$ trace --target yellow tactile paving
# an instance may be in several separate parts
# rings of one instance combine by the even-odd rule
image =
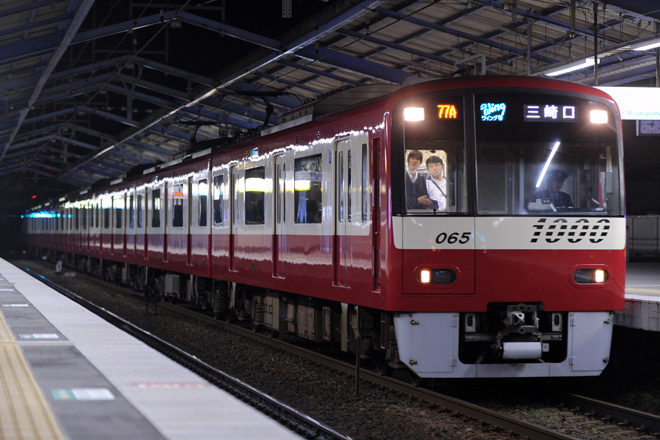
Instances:
[[[66,438],[62,433],[59,426],[33,376],[20,348],[16,343],[10,331],[5,322],[4,317],[0,311],[0,439],[23,440],[57,440]]]

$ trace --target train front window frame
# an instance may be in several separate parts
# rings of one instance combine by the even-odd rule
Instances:
[[[530,216],[563,215],[586,215],[590,216],[621,215],[620,179],[621,175],[616,124],[618,120],[604,102],[573,96],[529,91],[524,93],[498,92],[476,94],[474,103],[475,125],[477,211],[478,215],[517,215]],[[591,118],[594,111],[607,113],[609,119],[602,123],[594,123]]]

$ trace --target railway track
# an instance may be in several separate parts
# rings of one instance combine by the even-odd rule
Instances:
[[[222,371],[216,369],[190,354],[127,321],[111,312],[88,301],[79,295],[61,286],[44,276],[28,268],[20,267],[25,271],[45,284],[99,316],[196,373],[211,383],[231,393],[251,405],[259,409],[309,439],[328,440],[347,440],[351,438],[338,432],[290,406],[231,376]],[[119,289],[115,286],[105,285],[106,288],[110,288],[123,294],[125,289]]]
[[[424,388],[416,387],[406,382],[390,377],[382,376],[375,372],[365,368],[356,369],[355,365],[301,347],[279,339],[275,339],[247,328],[222,322],[199,312],[167,303],[161,302],[157,307],[162,311],[184,315],[189,317],[257,341],[348,375],[358,375],[360,379],[449,410],[526,438],[535,439],[570,439],[575,438],[501,413],[473,403]],[[660,417],[583,396],[548,389],[548,394],[552,394],[568,406],[603,420],[608,420],[614,424],[634,426],[637,431],[650,433],[656,436],[660,431]],[[198,359],[183,352],[165,341],[160,341],[174,349],[172,357],[181,356],[184,363],[199,363]],[[135,295],[133,291],[106,283],[102,283],[105,289],[124,295]],[[305,428],[297,428],[311,438],[347,438],[345,437],[322,437],[317,431],[319,427]],[[205,365],[193,367],[203,376],[212,375],[214,368]],[[79,302],[85,300],[74,293],[57,287],[54,282],[49,280],[58,291],[64,290],[66,295],[73,295],[73,299]],[[133,325],[120,319],[118,325],[133,334]],[[226,379],[218,380],[209,378],[210,382],[221,383]],[[255,404],[266,408],[271,402]],[[278,414],[279,409],[269,409],[274,414]],[[242,391],[231,391],[242,396]],[[90,281],[101,282],[90,277]],[[285,422],[296,426],[296,422]],[[44,282],[46,277],[39,277]],[[290,408],[284,411],[295,411]],[[226,387],[231,390],[231,384]]]

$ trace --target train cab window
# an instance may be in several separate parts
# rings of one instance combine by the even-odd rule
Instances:
[[[172,203],[172,227],[183,227],[184,219],[184,201],[183,184],[173,184]]]
[[[431,215],[463,212],[467,211],[467,185],[465,181],[465,153],[463,101],[462,95],[447,95],[432,93],[411,97],[397,106],[395,116],[398,125],[393,139],[395,151],[402,145],[397,162],[400,166],[400,187],[404,191],[399,196],[406,213],[410,215]]]
[[[265,208],[264,201],[266,188],[265,171],[265,166],[251,169],[245,171],[245,218],[246,224],[264,224]]]
[[[197,184],[198,204],[198,226],[207,226],[208,208],[208,179],[200,179]]]
[[[161,206],[160,189],[153,189],[152,192],[152,200],[151,207],[152,205],[151,220],[152,218],[151,225],[152,228],[160,228],[161,222]]]
[[[309,156],[295,159],[294,184],[294,199],[295,223],[322,223],[322,176],[322,154]]]
[[[480,214],[495,215],[563,215],[572,213],[582,215],[617,215],[622,212],[619,195],[620,167],[615,114],[602,103],[570,96],[527,93],[523,94],[478,94],[475,101],[476,123],[477,207]],[[595,121],[591,117],[595,113],[605,118]]]
[[[221,225],[223,221],[223,202],[224,196],[223,192],[224,184],[224,175],[216,175],[213,179],[213,223],[216,225]]]

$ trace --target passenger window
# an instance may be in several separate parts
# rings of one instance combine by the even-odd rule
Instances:
[[[294,193],[295,223],[321,223],[322,219],[322,154],[295,159],[294,186]]]

